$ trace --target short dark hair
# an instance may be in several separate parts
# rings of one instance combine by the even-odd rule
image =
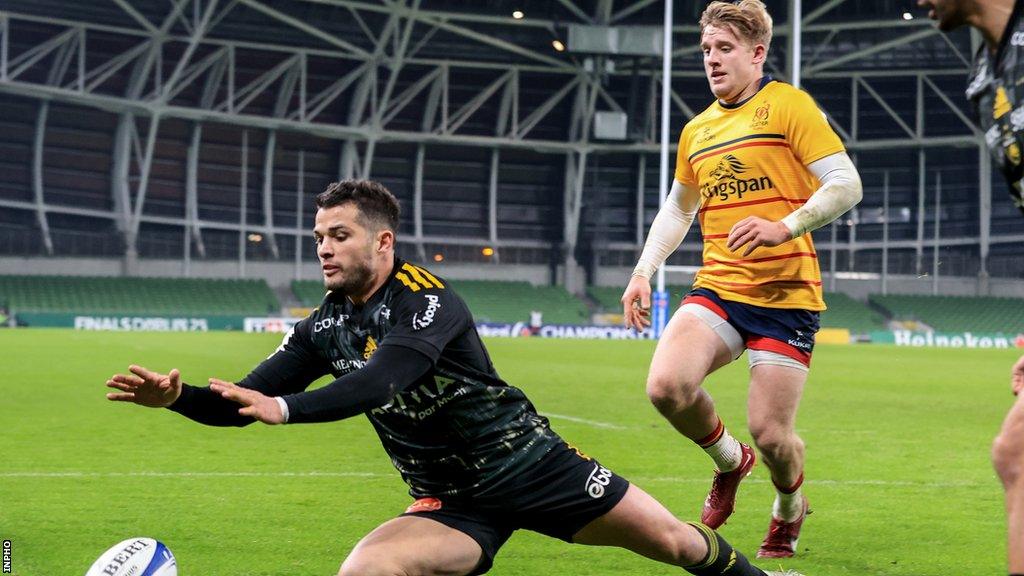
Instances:
[[[367,228],[377,230],[385,228],[397,233],[399,222],[400,209],[398,200],[383,184],[370,180],[348,179],[329,184],[325,191],[316,196],[315,203],[318,209],[330,208],[347,203],[354,203],[360,212],[359,220],[360,224]]]

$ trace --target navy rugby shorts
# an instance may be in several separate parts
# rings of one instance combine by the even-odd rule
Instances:
[[[762,307],[739,302],[724,300],[711,290],[704,288],[698,288],[689,292],[683,299],[682,304],[695,303],[710,310],[733,326],[743,339],[745,347],[750,350],[761,350],[779,353],[809,366],[814,345],[815,334],[819,331],[819,312],[800,309],[785,309]]]

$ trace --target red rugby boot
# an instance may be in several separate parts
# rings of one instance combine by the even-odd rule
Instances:
[[[806,517],[810,512],[807,499],[803,496],[803,510],[799,518],[792,522],[785,522],[774,517],[772,518],[768,532],[757,553],[757,558],[786,558],[794,556],[796,549],[802,525]]]
[[[741,443],[741,461],[739,466],[734,470],[727,472],[716,471],[711,489],[704,503],[701,516],[701,522],[713,529],[717,529],[724,524],[734,510],[736,492],[742,479],[750,474],[756,462],[756,456],[754,450],[748,445]]]

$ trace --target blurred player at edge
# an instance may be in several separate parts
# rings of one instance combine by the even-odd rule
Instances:
[[[170,409],[203,424],[244,426],[256,420],[269,424],[327,422],[366,413],[415,500],[403,514],[379,526],[358,543],[339,569],[342,576],[478,575],[488,571],[499,548],[516,529],[525,528],[574,543],[622,547],[697,575],[766,576],[704,524],[681,522],[651,496],[563,442],[521,391],[499,379],[465,304],[441,278],[394,255],[395,235],[399,220],[399,201],[378,182],[349,180],[335,183],[317,197],[314,235],[327,293],[319,308],[295,325],[278,349],[237,385],[212,378],[208,388],[182,384],[178,369],[162,375],[136,365],[109,380],[108,399]],[[328,372],[337,379],[320,389],[305,391],[312,382]]]
[[[679,245],[696,216],[703,235],[703,263],[690,290],[669,322],[654,353],[647,382],[647,395],[659,411],[679,432],[706,450],[718,468],[702,511],[702,523],[720,527],[733,512],[737,486],[755,465],[755,452],[729,434],[702,383],[709,374],[748,351],[751,381],[748,402],[749,430],[777,489],[768,532],[758,552],[759,557],[791,557],[809,506],[802,492],[805,445],[795,432],[795,418],[808,371],[823,302],[819,267],[810,232],[834,220],[859,202],[862,194],[859,175],[824,115],[808,94],[762,73],[772,36],[772,21],[761,0],[743,0],[737,3],[711,2],[699,20],[705,72],[716,101],[686,124],[680,137],[674,182],[669,196],[653,222],[641,256],[622,298],[626,325],[641,330],[649,325],[650,277]]]
[[[919,0],[919,6],[930,9],[929,17],[938,21],[939,30],[947,32],[966,24],[976,28],[984,39],[974,60],[966,94],[971,102],[991,153],[1006,179],[1012,200],[1024,212],[1024,167],[1021,154],[1024,141],[1024,95],[1020,82],[1024,74],[1024,2],[1009,0]],[[1003,483],[1008,520],[1009,572],[1016,576],[1024,576],[1024,395],[1019,394],[1024,387],[1024,356],[1011,368],[1011,388],[1018,398],[1008,414],[993,445],[993,463]]]

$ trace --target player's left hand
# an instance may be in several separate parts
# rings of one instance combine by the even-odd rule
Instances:
[[[1014,395],[1019,395],[1020,392],[1024,391],[1024,356],[1022,356],[1014,365],[1011,371],[1011,384]]]
[[[224,398],[238,403],[244,406],[237,411],[241,415],[252,417],[261,422],[272,425],[284,423],[284,418],[277,400],[252,389],[240,387],[232,383],[213,378],[209,378],[210,389]]]
[[[762,246],[776,246],[793,239],[791,233],[785,224],[753,216],[749,216],[738,222],[732,227],[729,233],[727,246],[730,251],[737,251],[746,244],[747,248],[742,255],[747,256],[756,248]]]

